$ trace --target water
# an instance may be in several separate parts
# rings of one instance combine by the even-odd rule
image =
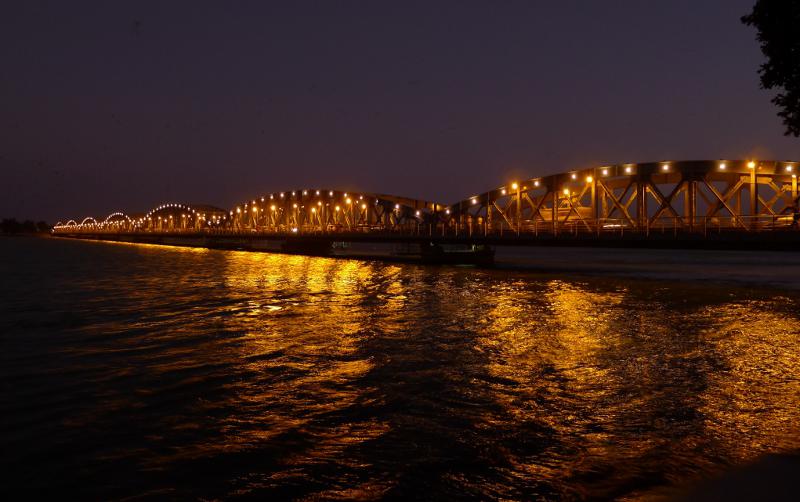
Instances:
[[[3,287],[0,293],[0,447],[4,479],[0,494],[33,497],[77,495],[91,499],[170,499],[258,497],[268,499],[482,498],[648,498],[768,453],[800,449],[800,330],[797,295],[787,290],[698,282],[557,276],[523,271],[415,266],[295,256],[42,239],[8,238],[0,240]]]

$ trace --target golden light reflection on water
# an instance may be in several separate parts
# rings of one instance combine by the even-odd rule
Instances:
[[[82,338],[68,350],[87,358],[117,357],[115,371],[97,382],[107,407],[123,410],[146,429],[148,445],[107,455],[105,460],[158,451],[141,464],[162,472],[199,459],[233,460],[224,480],[237,493],[275,495],[290,486],[297,498],[398,498],[424,490],[432,496],[518,499],[576,497],[635,498],[767,453],[800,449],[800,340],[796,300],[770,292],[697,284],[558,278],[516,272],[412,266],[274,254],[128,246],[137,253],[120,269],[118,253],[88,269],[101,271],[83,282],[97,291],[69,308],[86,310],[87,321],[77,329]],[[190,389],[188,410],[151,412],[186,388]],[[126,394],[115,387],[139,370],[150,380]],[[87,428],[98,416],[80,415],[64,423]]]
[[[254,300],[249,304],[253,316],[238,328],[247,332],[242,345],[244,363],[255,373],[284,366],[299,374],[264,391],[245,386],[241,400],[255,404],[282,399],[296,402],[281,412],[269,412],[270,437],[254,430],[260,441],[291,430],[313,428],[315,417],[357,408],[364,399],[382,399],[380,387],[363,388],[363,382],[383,355],[365,350],[375,336],[413,336],[422,327],[405,324],[410,314],[427,323],[430,306],[451,310],[475,325],[463,332],[465,346],[481,355],[482,366],[467,371],[486,374],[487,383],[455,391],[479,394],[502,408],[482,416],[475,425],[486,434],[530,424],[543,431],[542,448],[534,452],[507,450],[505,459],[518,476],[554,481],[572,479],[577,486],[562,494],[613,493],[615,485],[633,483],[666,451],[681,459],[702,456],[697,449],[712,448],[733,462],[751,459],[763,452],[800,447],[797,441],[798,405],[798,345],[795,319],[770,312],[771,304],[720,303],[715,296],[704,309],[692,310],[681,304],[680,290],[669,290],[657,297],[645,290],[557,280],[535,281],[475,271],[436,270],[434,282],[413,268],[362,262],[292,256],[231,253],[227,257],[226,284],[231,290],[251,294],[260,291],[275,293],[266,305]],[[354,444],[374,441],[392,431],[392,420],[373,417],[317,432],[315,446],[285,461],[298,466],[344,457]],[[673,482],[715,470],[713,461],[698,459],[689,471],[667,476]],[[384,478],[360,485],[358,493],[383,492],[394,483]],[[592,478],[606,470],[600,481],[581,481]]]
[[[703,313],[715,319],[715,329],[708,335],[720,362],[718,370],[708,375],[709,384],[702,396],[701,411],[705,417],[706,434],[713,439],[715,449],[724,451],[727,456],[737,460],[746,460],[765,451],[787,451],[800,449],[800,379],[800,347],[797,318],[772,310],[770,305],[760,301],[749,301],[728,304],[714,309],[708,309]]]

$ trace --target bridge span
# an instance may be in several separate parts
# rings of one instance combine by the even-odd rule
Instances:
[[[115,211],[103,218],[88,217],[60,222],[52,229],[55,235],[120,240],[195,242],[210,246],[226,242],[242,243],[275,240],[325,247],[333,242],[367,242],[496,245],[523,245],[550,244],[756,247],[766,245],[794,249],[799,241],[797,161],[718,160],[710,161],[670,161],[600,166],[514,181],[449,204],[383,194],[311,188],[265,194],[226,210],[214,206],[176,203],[162,204],[141,215]]]

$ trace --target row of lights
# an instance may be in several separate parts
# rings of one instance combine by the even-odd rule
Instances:
[[[633,169],[632,165],[625,165],[624,170],[626,174],[633,174]],[[661,170],[665,172],[670,170],[670,163],[663,163],[661,166]],[[747,164],[748,169],[752,169],[756,167],[756,161],[749,161]],[[724,171],[727,167],[726,162],[720,162],[718,166],[720,170]],[[602,176],[609,176],[609,168],[602,168],[601,171]],[[789,173],[793,172],[793,166],[790,164],[785,166],[785,171]],[[518,183],[514,182],[511,185],[512,190],[516,191],[519,187]],[[507,195],[508,191],[504,186],[500,191],[502,195]],[[593,182],[593,177],[588,175],[585,182],[589,183]],[[570,176],[572,180],[576,180],[578,175],[575,173],[571,173]],[[477,198],[472,196],[471,201],[473,205],[477,203]],[[539,180],[534,180],[534,186],[538,187],[540,184]],[[797,177],[794,173],[792,177]]]

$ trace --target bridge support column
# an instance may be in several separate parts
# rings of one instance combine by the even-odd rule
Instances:
[[[649,224],[647,210],[647,186],[648,180],[641,178],[637,182],[637,221],[638,231],[647,234],[649,233]]]
[[[687,219],[688,227],[690,232],[693,232],[695,228],[696,210],[696,194],[697,192],[696,181],[692,180],[686,180],[687,186],[685,194],[685,202],[684,213]]]
[[[757,228],[757,217],[759,213],[758,202],[757,166],[750,168],[750,182],[749,186],[750,204],[750,209],[751,223],[754,229]]]
[[[518,183],[516,192],[516,226],[517,236],[520,236],[521,226],[521,183]]]
[[[552,203],[552,215],[553,235],[557,237],[558,231],[558,218],[559,196],[559,192],[557,186],[553,185],[551,189],[553,202]]]
[[[597,177],[596,175],[592,177],[591,190],[591,212],[593,220],[593,224],[595,225],[595,230],[599,235],[599,211],[598,213],[599,206],[597,198]]]

